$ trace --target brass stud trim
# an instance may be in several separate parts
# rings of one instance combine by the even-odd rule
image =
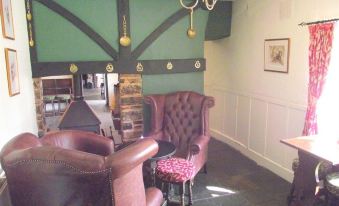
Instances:
[[[168,70],[172,70],[173,69],[173,65],[172,62],[168,62],[166,67],[167,67]]]
[[[70,65],[69,69],[71,73],[76,73],[78,70],[78,66],[75,64],[70,64]]]
[[[112,72],[114,71],[114,67],[112,63],[108,63],[106,67],[106,71],[111,73]]]
[[[139,61],[136,67],[136,69],[138,72],[142,72],[143,70],[143,66]]]
[[[195,63],[195,65],[194,65],[196,69],[197,69],[201,68],[201,64],[199,60],[198,59]]]

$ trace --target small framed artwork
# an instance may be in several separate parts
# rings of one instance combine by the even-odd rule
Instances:
[[[289,65],[289,53],[290,39],[288,38],[283,38],[281,39],[266,39],[264,45],[264,71],[279,72],[284,73],[288,73]]]
[[[3,36],[6,38],[11,39],[15,40],[14,27],[12,12],[11,0],[0,0],[1,11],[2,21],[2,28]]]
[[[16,50],[5,48],[6,67],[7,73],[8,87],[9,91],[9,95],[12,96],[16,95],[20,93],[19,76],[18,69],[17,54]]]

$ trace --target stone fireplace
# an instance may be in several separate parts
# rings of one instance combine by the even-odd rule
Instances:
[[[120,129],[119,133],[121,134],[123,142],[135,141],[141,137],[143,132],[143,107],[142,84],[142,77],[138,74],[119,74],[119,85],[118,92],[114,95],[117,95],[117,111],[120,118],[119,124],[120,127],[115,129]],[[91,108],[86,103],[83,99],[82,92],[82,81],[79,75],[74,75],[73,80],[74,92],[71,103],[61,118],[59,129],[76,129],[92,131],[100,134],[100,121]],[[39,132],[42,136],[47,130],[44,118],[44,112],[41,77],[33,79],[35,93],[35,97],[37,117],[37,123],[39,127]]]
[[[127,142],[134,141],[140,138],[143,132],[143,108],[142,85],[142,79],[141,75],[137,74],[119,74],[119,102],[121,125],[121,129],[122,141]]]

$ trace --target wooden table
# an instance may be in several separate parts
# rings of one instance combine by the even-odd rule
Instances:
[[[159,160],[169,158],[175,154],[176,150],[176,148],[174,144],[170,142],[161,140],[156,140],[159,146],[159,149],[157,153],[151,158],[147,161],[150,161],[151,171],[151,178],[152,176],[151,183],[152,183],[151,186],[156,186],[155,169],[156,171],[156,162]]]
[[[339,145],[338,141],[333,138],[326,136],[313,135],[315,136],[303,136],[295,138],[281,140],[281,142],[285,144],[298,150],[299,162],[299,166],[296,172],[295,172],[291,190],[291,194],[289,200],[289,206],[312,206],[315,201],[315,190],[316,186],[315,177],[315,169],[319,161],[326,161],[334,165],[339,164]]]

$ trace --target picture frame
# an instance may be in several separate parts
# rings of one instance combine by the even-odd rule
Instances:
[[[0,10],[2,25],[2,31],[4,38],[15,40],[14,26],[12,10],[12,7],[11,0],[0,0],[1,12]]]
[[[278,39],[265,39],[264,46],[264,71],[274,72],[287,73],[288,73],[289,67],[289,57],[290,43],[290,39],[288,38],[282,38]]]
[[[7,78],[8,84],[9,96],[13,96],[18,94],[20,93],[19,74],[18,69],[17,54],[16,50],[5,48],[5,56],[6,62]]]

